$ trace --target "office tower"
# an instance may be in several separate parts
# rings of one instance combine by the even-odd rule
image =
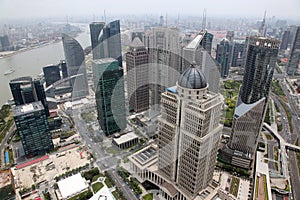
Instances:
[[[219,155],[222,161],[242,168],[249,169],[251,168],[253,157],[255,153],[257,145],[257,139],[261,130],[267,105],[270,87],[277,57],[279,46],[279,41],[275,39],[260,37],[250,37],[248,46],[244,77],[242,85],[240,89],[237,105],[235,110],[231,135],[228,145],[224,146]]]
[[[75,99],[84,97],[89,94],[88,88],[87,75],[85,61],[85,57],[84,52],[80,44],[75,39],[71,37],[66,34],[62,34],[63,47],[67,65],[68,76],[77,76],[76,78],[71,80],[71,84],[73,88],[72,94],[72,98]]]
[[[287,69],[287,74],[292,76],[296,75],[299,68],[300,58],[300,26],[298,26],[296,30],[294,35],[292,44],[289,59]]]
[[[212,44],[213,39],[213,35],[210,33],[206,31],[208,30],[202,30],[199,34],[201,37],[200,41],[200,45],[207,51],[208,51],[209,54],[211,54]]]
[[[21,105],[12,108],[14,116],[15,123],[19,134],[21,139],[22,145],[24,149],[25,155],[30,156],[34,156],[39,154],[43,154],[53,149],[53,145],[45,110],[42,103],[40,101]]]
[[[273,74],[277,57],[279,45],[279,41],[275,39],[268,38],[262,37],[250,37],[248,46],[247,55],[245,66],[245,71],[243,79],[243,83],[239,95],[242,102],[248,104],[254,103],[264,97],[268,98],[269,91],[271,84]]]
[[[63,78],[67,78],[68,76],[67,65],[65,60],[61,60],[60,63],[59,63],[62,74],[62,76]]]
[[[37,79],[33,80],[32,79],[31,77],[22,77],[11,80],[9,84],[10,86],[12,95],[16,106],[31,103],[38,101],[41,101],[45,110],[46,115],[49,116],[48,102],[47,102],[42,80]]]
[[[99,40],[99,36],[101,31],[105,25],[105,22],[93,22],[89,25],[90,29],[91,42],[93,57],[93,59],[99,59],[100,57],[100,51]]]
[[[229,72],[231,57],[232,49],[232,45],[228,39],[223,39],[217,46],[216,56],[216,60],[221,66],[221,71],[220,69],[221,75],[221,77],[225,78],[228,76]]]
[[[289,30],[285,30],[287,31],[284,31],[281,42],[280,46],[280,50],[286,50],[288,47],[290,35],[290,31]]]
[[[124,88],[123,69],[119,66],[119,62],[115,59],[111,58],[105,58],[103,59],[93,60],[92,63],[94,82],[94,86],[98,118],[99,123],[103,131],[107,136],[125,129],[126,127],[126,120],[125,99]]]
[[[162,27],[164,26],[164,17],[162,16],[160,16],[159,26]]]
[[[4,36],[0,36],[0,43],[3,51],[9,51],[11,46],[10,47],[10,43],[9,40],[8,35],[2,35]]]
[[[147,51],[143,44],[137,36],[130,45],[130,50],[126,54],[126,59],[127,81],[127,88],[129,103],[129,111],[140,112],[144,111],[149,109],[149,88],[148,55]]]
[[[234,36],[234,31],[227,31],[226,35],[226,39],[227,39],[231,42],[233,42]]]
[[[148,48],[149,54],[149,81],[151,85],[150,88],[150,101],[152,116],[159,114],[160,106],[160,97],[167,87],[173,86],[175,84],[180,73],[181,63],[181,53],[179,31],[175,28],[167,28],[157,27],[152,29],[150,33],[147,37],[145,43],[149,44]]]
[[[183,48],[182,72],[183,71],[187,68],[184,67],[196,63],[196,66],[199,67],[204,74],[207,79],[208,83],[208,90],[215,93],[219,92],[219,85],[220,73],[218,67],[218,65],[212,57],[208,52],[208,51],[203,48],[202,44],[203,36],[202,34],[198,34],[188,45]]]
[[[243,56],[245,47],[245,43],[241,41],[235,41],[233,45],[232,57],[231,61],[231,65],[232,67],[236,67],[240,66],[241,68],[243,61]]]
[[[122,62],[121,45],[120,26],[120,22],[121,21],[117,20],[105,25],[100,33],[99,38],[99,42],[100,48],[99,46],[100,54],[100,58],[113,58],[117,60],[118,60],[120,68],[121,66],[122,68]]]
[[[219,124],[222,104],[222,99],[220,94],[216,94],[209,91],[207,82],[203,74],[199,68],[192,65],[185,70],[178,80],[176,86],[170,87],[162,94],[161,105],[161,115],[158,120],[159,124],[158,135],[158,172],[176,188],[186,198],[177,198],[180,199],[194,199],[199,192],[207,187],[212,180],[220,135],[223,127]]]
[[[139,31],[133,31],[131,34],[131,41],[132,41],[137,37],[141,40],[139,41],[143,41],[144,33],[145,32]]]
[[[61,79],[60,74],[59,66],[57,65],[48,65],[50,66],[43,67],[44,78],[45,78],[46,83],[46,87],[47,87]]]

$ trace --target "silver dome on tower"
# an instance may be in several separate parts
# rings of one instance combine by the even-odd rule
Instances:
[[[206,86],[208,85],[205,77],[201,70],[198,68],[196,68],[194,64],[191,64],[190,67],[185,70],[179,78],[178,83],[178,85],[184,88],[195,89],[200,89],[208,87]]]

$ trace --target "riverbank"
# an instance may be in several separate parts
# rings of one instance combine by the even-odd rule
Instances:
[[[53,40],[46,43],[35,46],[23,48],[16,51],[12,51],[6,52],[8,51],[4,52],[0,52],[0,59],[1,59],[13,56],[14,55],[24,52],[29,51],[33,49],[41,48],[42,47],[47,46],[51,44],[57,43],[61,41],[61,39],[57,40]],[[2,54],[3,53],[5,54]]]

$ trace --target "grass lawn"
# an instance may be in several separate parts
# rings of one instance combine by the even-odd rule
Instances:
[[[97,193],[104,185],[100,182],[96,182],[98,183],[94,183],[92,186],[94,194],[95,193]]]
[[[235,177],[232,177],[230,187],[230,193],[237,197],[238,193],[240,179]]]
[[[83,199],[87,196],[88,193],[92,193],[90,192],[92,191],[89,190],[85,191],[75,196],[68,199],[68,200],[72,200]],[[90,198],[89,196],[88,199]]]
[[[147,194],[142,197],[143,199],[144,200],[153,200],[153,193],[148,193],[150,194]]]
[[[117,193],[117,191],[113,191],[112,193],[116,200],[118,200],[119,199]]]
[[[117,147],[112,146],[107,148],[106,147],[106,152],[110,154],[116,154],[120,152],[121,151],[117,149]]]
[[[92,180],[92,182],[94,182],[98,180],[100,176],[101,177],[105,177],[104,176],[103,174],[99,174],[99,175],[94,176]]]
[[[266,133],[265,135],[267,139],[268,140],[272,140],[273,138],[271,135]]]
[[[112,188],[113,187],[108,179],[106,177],[105,181],[104,181],[108,188]]]

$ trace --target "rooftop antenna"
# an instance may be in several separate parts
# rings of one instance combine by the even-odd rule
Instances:
[[[202,30],[205,30],[206,28],[206,10],[204,7],[203,13],[202,26]]]
[[[260,36],[261,36],[265,37],[266,35],[266,9],[265,11],[263,20],[259,29],[259,32]]]
[[[106,24],[106,12],[104,8],[104,20]]]

